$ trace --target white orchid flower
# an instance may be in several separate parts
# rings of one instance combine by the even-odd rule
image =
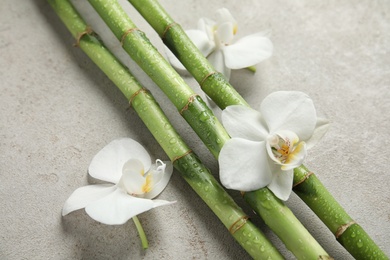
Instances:
[[[237,23],[227,8],[217,9],[217,20],[215,21],[205,18],[201,18],[198,23],[198,29],[194,30],[187,30],[186,33],[193,42],[214,67],[218,71],[222,73],[229,79],[230,77],[231,69],[240,69],[253,66],[270,57],[273,51],[273,45],[269,38],[265,37],[265,33],[256,33],[242,38],[237,41],[233,40],[238,28]],[[171,52],[167,51],[167,56],[173,67],[180,71],[185,71],[184,67],[176,57]]]
[[[84,208],[89,216],[95,220],[108,225],[118,225],[126,222],[133,217],[141,213],[156,207],[173,203],[163,200],[151,200],[155,197],[165,188],[168,183],[173,171],[173,167],[171,162],[163,162],[157,159],[155,164],[151,164],[151,158],[145,149],[137,142],[129,138],[116,139],[106,146],[93,158],[88,170],[90,175],[95,178],[111,184],[102,184],[90,185],[76,189],[71,195],[65,203],[62,213],[63,216],[73,211]]]
[[[267,186],[280,200],[287,200],[291,194],[293,178],[293,168],[300,166],[305,158],[308,149],[318,142],[328,129],[329,125],[327,120],[317,118],[316,111],[312,101],[307,95],[301,92],[289,91],[273,92],[264,99],[260,107],[260,112],[244,106],[229,106],[222,113],[222,123],[232,138],[225,143],[219,155],[220,177],[222,183],[226,188],[244,191],[253,191]]]

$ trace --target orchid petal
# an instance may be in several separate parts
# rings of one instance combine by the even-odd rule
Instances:
[[[319,142],[319,141],[325,134],[328,130],[330,125],[329,124],[329,120],[328,120],[324,118],[317,118],[317,122],[315,127],[314,132],[310,139],[306,141],[306,143],[307,149],[308,149],[312,148],[315,144]]]
[[[243,138],[254,141],[264,141],[268,135],[268,131],[260,113],[257,111],[248,107],[239,105],[227,106],[222,112],[222,121],[224,126],[231,137],[238,137]]]
[[[198,30],[205,32],[210,42],[214,42],[214,27],[216,26],[216,22],[210,19],[206,18],[200,18],[198,22]]]
[[[275,196],[284,201],[286,201],[289,197],[292,191],[293,179],[293,170],[283,171],[279,169],[275,170],[273,170],[273,177],[271,182],[268,186],[269,189],[273,192]]]
[[[229,22],[224,22],[226,23],[219,24],[218,28],[217,28],[216,32],[218,39],[221,43],[221,44],[226,45],[230,43],[233,39],[234,35],[234,31],[233,24]]]
[[[229,11],[229,10],[225,8],[220,8],[222,9],[218,9],[216,13],[217,15],[217,20],[216,24],[220,25],[226,23],[232,24],[231,25],[231,30],[233,34],[233,35],[237,33],[238,27],[237,22]],[[231,42],[229,41],[225,42],[227,43]]]
[[[233,44],[226,46],[223,50],[225,61],[226,66],[232,69],[240,69],[248,67],[255,65],[268,58],[272,55],[273,51],[273,45],[269,38],[265,37],[262,33],[257,33],[242,38]]]
[[[276,131],[287,129],[297,134],[301,140],[306,141],[312,136],[317,120],[316,112],[312,100],[305,93],[294,91],[280,91],[269,94],[263,101],[260,108],[261,113],[268,126],[271,133],[278,132]]]
[[[168,184],[173,172],[173,166],[171,162],[167,161],[165,161],[165,168],[163,172],[156,170],[151,170],[152,177],[154,180],[154,184],[152,190],[144,194],[144,198],[151,199],[155,197],[161,193],[165,188]],[[154,164],[151,168],[153,169],[155,166]]]
[[[221,73],[228,79],[230,78],[230,69],[225,66],[224,61],[223,53],[219,50],[216,50],[210,54],[207,58],[217,71]]]
[[[196,30],[187,30],[186,33],[187,35],[198,49],[200,50],[202,54],[206,57],[212,52],[215,47],[214,41],[210,41],[209,37],[207,35],[204,31]]]
[[[74,211],[85,207],[89,204],[106,196],[113,192],[117,188],[113,185],[109,184],[99,184],[97,185],[90,185],[78,188],[74,191],[66,201],[63,207],[62,212],[62,217]]]
[[[167,205],[173,203],[168,201],[158,200],[153,200],[138,198],[129,195],[121,189],[117,189],[107,196],[88,205],[85,209],[88,215],[95,220],[100,222],[104,224],[113,225],[119,225],[124,223],[133,217],[139,214],[158,206]]]
[[[238,138],[232,138],[226,142],[222,148],[218,159],[220,168],[220,178],[221,182],[226,188],[244,191],[252,191],[264,187],[270,183],[272,179],[272,174],[269,168],[267,153],[265,147],[265,142],[256,142]]]
[[[147,180],[146,179],[144,175],[145,175],[145,170],[141,161],[137,159],[131,159],[125,163],[123,167],[123,174],[119,183],[121,187],[123,185],[124,189],[130,194],[135,194],[139,195],[144,193],[143,188]]]
[[[234,18],[230,12],[227,8],[220,8],[222,9],[218,9],[216,13],[217,17],[217,24],[229,23],[232,24],[233,32],[233,34],[236,34],[238,25],[237,26],[237,22]]]
[[[151,160],[149,155],[142,145],[135,141],[129,138],[125,138],[121,139],[118,139],[111,142],[107,145],[94,156],[88,170],[90,175],[95,178],[113,183],[118,183],[122,175],[123,166],[128,160],[132,158],[136,158],[140,160],[143,164],[146,171],[150,168]]]

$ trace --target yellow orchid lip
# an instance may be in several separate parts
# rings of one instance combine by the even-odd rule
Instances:
[[[290,147],[291,150],[289,152],[286,158],[285,162],[286,164],[290,164],[294,159],[304,148],[305,142],[300,142],[295,146]]]
[[[141,189],[142,191],[142,192],[146,193],[150,192],[153,187],[152,182],[152,177],[149,173],[149,175],[147,175],[145,179],[145,183],[143,184]]]
[[[234,25],[233,30],[233,35],[235,35],[236,34],[238,30],[238,26],[236,25]]]

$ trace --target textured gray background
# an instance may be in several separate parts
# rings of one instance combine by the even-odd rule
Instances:
[[[116,88],[79,49],[73,47],[74,40],[46,2],[41,0],[31,1],[2,0],[0,6],[0,226],[0,259],[248,259],[249,257],[232,238],[218,220],[178,174],[174,175],[168,187],[161,195],[160,199],[177,200],[176,204],[150,211],[139,216],[150,241],[150,250],[142,251],[132,222],[119,226],[106,226],[93,221],[81,210],[62,218],[60,213],[63,203],[76,188],[88,184],[87,168],[91,159],[102,147],[115,138],[130,137],[139,141],[149,150],[154,158],[167,158],[140,120]],[[362,225],[385,252],[390,256],[390,178],[389,174],[390,44],[390,1],[355,0],[335,1],[315,1],[309,0],[275,1],[256,0],[248,1],[165,0],[161,2],[175,19],[187,29],[194,28],[200,16],[212,17],[217,8],[228,7],[239,23],[239,36],[270,29],[275,49],[273,57],[257,66],[258,71],[254,74],[244,70],[233,73],[231,82],[253,107],[257,107],[268,93],[278,90],[298,90],[306,92],[313,98],[319,113],[332,121],[331,129],[320,144],[310,151],[306,165],[317,174],[325,185],[356,221]],[[181,134],[217,176],[217,163],[176,112],[174,108],[156,87],[121,51],[116,40],[112,45],[145,86],[150,89]],[[332,235],[304,204],[294,195],[287,203],[328,252],[337,259],[352,259],[334,239]],[[154,44],[161,50],[163,45],[155,33],[125,1],[121,1],[125,5],[138,27],[145,31]],[[104,35],[105,28],[85,1],[77,1],[95,31]],[[294,258],[258,219],[251,215],[288,259]],[[236,192],[230,192],[246,211],[250,212]],[[188,83],[196,88],[195,82],[188,77]]]

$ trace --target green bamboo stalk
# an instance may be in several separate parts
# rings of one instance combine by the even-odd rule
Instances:
[[[318,216],[331,231],[335,235],[337,240],[357,259],[376,259],[389,259],[380,248],[375,243],[359,224],[355,222],[329,192],[313,173],[308,170],[304,165],[295,169],[294,180],[294,192],[315,212],[323,212]],[[302,181],[305,180],[303,185]]]
[[[186,83],[180,76],[153,46],[142,31],[138,29],[132,21],[128,19],[124,11],[116,0],[98,1],[100,0],[91,0],[90,3],[103,19],[118,39],[123,45],[123,47],[130,56],[163,91],[181,113],[186,120],[200,137],[202,141],[211,147],[210,151],[216,156],[223,144],[222,140],[229,138],[228,134],[209,108],[203,102]],[[199,107],[201,111],[195,116],[203,120],[189,120],[190,114],[187,108],[188,103],[193,100],[191,103]],[[208,131],[211,127],[214,131]]]
[[[48,1],[74,37],[76,38],[80,47],[96,64],[117,86],[129,101],[134,109],[166,153],[180,174],[212,210],[242,247],[255,259],[284,259],[259,229],[254,226],[253,223],[246,219],[246,215],[227,193],[218,183],[194,153],[188,153],[189,148],[175,130],[151,94],[143,89],[139,82],[134,78],[130,72],[103,44],[92,31],[88,31],[88,27],[70,2],[66,0],[48,0]]]
[[[156,0],[129,0],[129,1],[156,31],[163,40],[165,44],[175,55],[193,76],[201,86],[205,93],[222,109],[232,104],[236,104],[249,106],[248,104],[230,84],[222,73],[215,73],[216,71],[212,65],[204,57],[188,37],[178,23],[173,20],[170,16]]]
[[[98,0],[88,0],[121,43],[129,55],[150,77],[163,91],[169,98],[216,158],[225,142],[230,138],[226,131],[216,118],[210,109],[203,101],[200,97],[195,94],[185,82],[162,56],[139,29],[134,24],[123,10],[116,0],[106,0],[104,3]],[[274,214],[278,214],[278,218],[264,220],[268,224],[294,254],[302,258],[315,259],[321,256],[328,256],[324,249],[320,246],[288,208],[283,204],[284,211],[274,212]],[[272,209],[265,207],[260,203],[256,206],[262,210],[258,212],[261,217],[267,218],[273,215],[266,213]],[[269,196],[275,196],[266,187],[264,192],[259,193],[259,197],[265,194]],[[303,245],[312,245],[304,247],[296,247],[296,240],[304,241]],[[294,233],[296,238],[292,239],[286,240],[288,232]],[[285,230],[277,228],[282,225],[290,228]],[[294,227],[283,223],[295,223]],[[285,214],[285,212],[290,212],[290,214]]]
[[[169,49],[173,52],[182,63],[200,84],[205,93],[222,109],[230,105],[248,105],[240,95],[234,89],[225,77],[220,73],[211,74],[216,71],[187,36],[181,26],[173,20],[170,16],[156,0],[128,0],[149,23],[160,36]],[[294,170],[294,190],[298,195],[326,225],[336,237],[339,242],[357,259],[388,259],[384,253],[375,243],[365,231],[359,226],[359,232],[351,229],[357,229],[358,224],[348,225],[353,222],[351,218],[317,178],[312,174],[307,180],[305,174],[307,171],[306,167],[302,165]],[[346,231],[340,235],[336,233],[345,227],[347,227]],[[246,197],[250,194],[246,192]]]

